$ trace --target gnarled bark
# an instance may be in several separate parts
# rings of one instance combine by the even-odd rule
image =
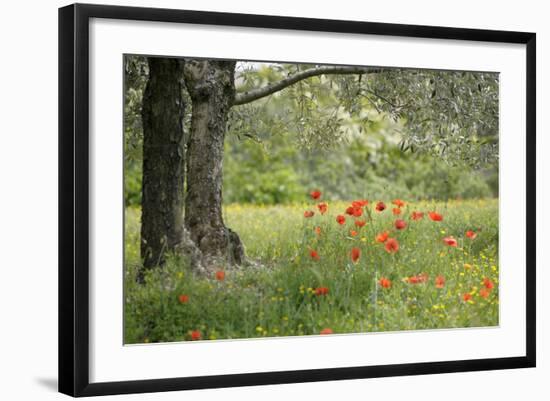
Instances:
[[[185,224],[193,241],[201,252],[202,265],[208,269],[223,264],[242,264],[244,260],[244,248],[237,234],[225,226],[222,214],[222,178],[224,142],[228,112],[233,102],[235,94],[234,78],[235,62],[231,61],[205,60],[186,60],[184,71],[185,83],[192,101],[192,111],[191,130],[187,144],[187,193],[185,203]]]
[[[184,183],[185,165],[183,120],[185,107],[182,97],[183,81],[183,61],[174,59],[160,58],[148,58],[149,76],[143,98],[142,110],[143,136],[142,216],[141,223],[141,255],[145,269],[164,263],[165,252],[175,250],[182,240],[183,230]]]

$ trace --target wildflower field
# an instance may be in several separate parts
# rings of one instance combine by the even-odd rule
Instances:
[[[222,265],[208,277],[193,276],[185,259],[172,254],[162,269],[154,269],[147,273],[144,284],[137,284],[136,276],[139,265],[140,208],[134,206],[126,207],[125,234],[125,343],[137,343],[372,332],[387,331],[494,326],[499,324],[498,279],[498,199],[438,201],[376,200],[325,201],[321,192],[313,190],[301,204],[263,206],[235,204],[224,207],[224,219],[227,225],[238,232],[246,248],[248,265],[225,270]]]

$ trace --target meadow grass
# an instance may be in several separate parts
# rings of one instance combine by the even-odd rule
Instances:
[[[284,336],[315,335],[328,328],[334,333],[348,333],[491,326],[499,324],[498,287],[498,199],[411,203],[401,208],[401,216],[393,215],[389,201],[387,210],[378,213],[371,203],[359,219],[367,222],[361,229],[354,225],[355,218],[344,214],[348,203],[329,202],[329,211],[321,216],[314,203],[270,206],[230,205],[224,208],[225,223],[239,234],[245,246],[250,266],[226,269],[223,281],[213,277],[197,277],[191,272],[185,259],[175,255],[170,256],[164,266],[147,273],[145,284],[137,284],[135,279],[139,263],[139,208],[127,208],[125,234],[125,343],[181,341],[200,338],[204,340]],[[387,252],[383,243],[376,242],[376,236],[384,230],[399,241],[399,250],[395,253]],[[414,210],[426,212],[435,210],[443,216],[443,221],[433,221],[425,214],[424,218],[414,221],[409,217]],[[407,228],[398,231],[393,224],[397,218],[407,221]],[[352,247],[360,249],[359,259],[354,263],[350,255]],[[457,240],[457,247],[447,245],[442,239],[451,236]],[[347,218],[342,226],[335,221],[339,213]],[[464,234],[471,229],[478,235],[472,240]],[[312,218],[304,218],[304,210],[316,211]],[[387,278],[392,285],[384,289],[381,278]],[[444,285],[436,286],[437,276],[444,277]],[[318,253],[318,260],[310,255],[312,250]],[[410,277],[422,279],[417,283],[411,282]]]

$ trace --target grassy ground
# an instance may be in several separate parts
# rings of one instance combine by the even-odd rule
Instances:
[[[139,209],[126,209],[125,343],[132,343],[283,336],[319,334],[323,332],[343,333],[490,326],[498,325],[498,200],[474,200],[443,203],[429,202],[407,204],[400,209],[401,215],[394,215],[389,201],[386,210],[378,212],[372,203],[364,208],[359,218],[345,214],[348,203],[331,202],[327,213],[320,215],[316,201],[299,205],[261,207],[230,204],[225,210],[225,223],[241,235],[249,259],[259,262],[258,266],[225,271],[224,277],[195,278],[182,258],[170,257],[165,268],[151,273],[144,285],[135,284],[135,275],[139,262]],[[388,252],[385,244],[376,240],[377,235],[385,231],[398,241],[399,249],[393,253]],[[435,210],[443,216],[443,221],[432,221],[426,212]],[[400,230],[395,228],[395,219],[403,219],[408,226]],[[411,219],[412,211],[424,211],[424,218],[417,220]],[[354,263],[351,253],[353,247],[358,249],[359,257]],[[314,217],[304,218],[304,210],[316,211]],[[347,221],[341,225],[335,220],[340,213]],[[466,237],[467,230],[475,231],[475,239]],[[355,220],[367,221],[363,227],[356,227]],[[452,236],[457,242],[455,247],[452,240],[442,240]]]

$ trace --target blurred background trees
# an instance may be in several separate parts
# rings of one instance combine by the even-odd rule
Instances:
[[[303,201],[305,193],[314,188],[322,189],[327,199],[378,198],[434,199],[498,197],[498,74],[465,72],[388,69],[379,74],[316,76],[299,82],[267,97],[231,108],[225,144],[224,167],[224,203],[248,203],[271,204]],[[125,199],[126,205],[141,205],[142,140],[141,103],[148,72],[147,59],[139,56],[128,56],[125,60]],[[236,85],[240,93],[263,86],[312,67],[308,65],[239,62],[237,66]],[[189,129],[188,114],[183,129]]]

